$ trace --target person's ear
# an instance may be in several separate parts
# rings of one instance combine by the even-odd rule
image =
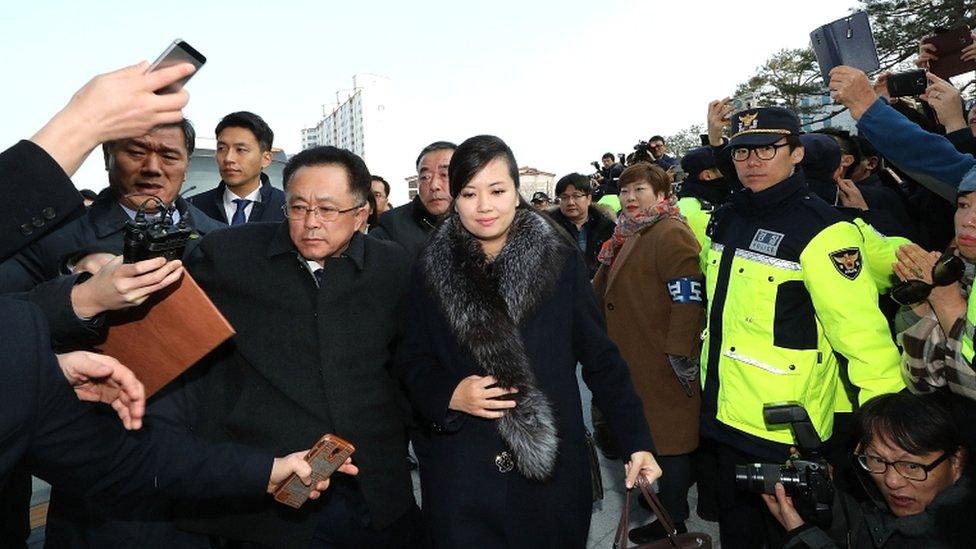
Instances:
[[[797,146],[791,153],[791,160],[794,165],[799,165],[802,161],[806,152],[802,146]]]

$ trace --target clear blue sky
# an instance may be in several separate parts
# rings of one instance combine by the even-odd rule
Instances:
[[[607,151],[628,152],[637,140],[672,132],[703,121],[708,100],[727,95],[776,49],[805,46],[811,29],[846,14],[854,0],[822,0],[797,7],[775,0],[742,0],[735,2],[675,1],[540,2],[500,0],[489,2],[302,2],[283,0],[272,2],[129,2],[24,2],[8,8],[0,23],[5,82],[1,92],[7,117],[0,129],[0,147],[30,136],[91,76],[145,59],[151,60],[176,37],[185,39],[208,57],[208,63],[188,86],[192,99],[185,113],[206,137],[223,114],[244,108],[261,114],[276,131],[276,144],[292,155],[300,146],[300,128],[314,124],[337,89],[349,88],[354,73],[369,72],[390,76],[398,93],[398,140],[403,143],[403,173],[383,174],[395,182],[412,173],[412,160],[423,145],[438,138],[458,141],[478,133],[495,133],[510,143],[520,163],[559,174],[590,171],[588,163]],[[75,179],[79,186],[101,188],[106,184],[97,159],[89,161]]]

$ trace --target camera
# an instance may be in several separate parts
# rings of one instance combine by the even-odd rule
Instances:
[[[188,241],[200,237],[187,223],[188,214],[185,210],[180,212],[180,222],[173,222],[175,206],[168,208],[159,198],[152,197],[143,202],[133,219],[126,223],[124,238],[123,257],[124,263],[132,263],[161,256],[169,260],[181,258]],[[158,202],[158,215],[151,219],[147,219],[146,206],[153,201]]]
[[[782,483],[786,492],[792,499],[798,513],[808,522],[827,528],[831,520],[831,506],[834,495],[833,483],[828,475],[827,463],[820,453],[821,441],[804,408],[796,402],[763,405],[763,414],[765,422],[770,425],[790,424],[800,456],[790,458],[787,464],[757,463],[736,466],[736,485],[740,489],[756,493],[775,494],[775,483]]]
[[[927,74],[925,70],[914,70],[905,72],[892,74],[887,78],[887,87],[889,94],[892,98],[898,97],[915,96],[923,95],[928,86]]]
[[[890,292],[891,298],[900,305],[910,305],[926,300],[934,287],[947,286],[959,281],[965,272],[965,263],[951,251],[947,251],[938,259],[932,269],[931,276],[933,283],[929,284],[921,280],[909,280],[896,284]]]
[[[636,153],[649,154],[649,145],[648,141],[639,141],[633,148]]]

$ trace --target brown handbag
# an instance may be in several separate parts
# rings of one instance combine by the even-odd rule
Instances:
[[[634,488],[638,488],[667,533],[667,538],[641,545],[633,546],[633,549],[711,549],[712,545],[711,537],[706,533],[691,532],[678,534],[676,530],[672,519],[661,503],[657,495],[652,491],[646,478],[640,475]],[[632,489],[627,491],[619,525],[614,540],[613,549],[626,549],[630,547],[628,538],[629,516]]]

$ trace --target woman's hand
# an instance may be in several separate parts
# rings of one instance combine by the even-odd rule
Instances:
[[[792,498],[786,495],[784,486],[780,483],[776,483],[775,488],[775,495],[762,494],[761,496],[772,514],[783,527],[789,532],[805,524],[804,520],[800,516],[793,505]]]
[[[920,97],[924,100],[935,110],[939,121],[949,133],[968,127],[960,94],[958,90],[950,83],[931,73],[927,73],[929,85]]]
[[[645,451],[639,451],[633,453],[630,460],[625,465],[625,471],[626,477],[625,484],[627,489],[634,488],[638,475],[642,475],[647,479],[648,483],[652,483],[662,476],[662,471],[651,452]]]
[[[912,243],[898,247],[896,251],[896,255],[898,262],[893,264],[895,274],[903,281],[915,280],[919,280],[932,285],[932,271],[934,266],[941,255],[937,252],[927,252],[917,245]]]
[[[963,61],[976,61],[976,32],[973,33],[974,40],[975,41],[961,50],[961,55],[960,59]]]
[[[454,390],[449,405],[449,409],[467,413],[474,416],[490,419],[498,419],[504,416],[505,410],[516,407],[516,400],[503,398],[518,393],[518,388],[511,388],[491,387],[497,384],[497,380],[491,376],[483,376],[472,375],[463,379]]]

